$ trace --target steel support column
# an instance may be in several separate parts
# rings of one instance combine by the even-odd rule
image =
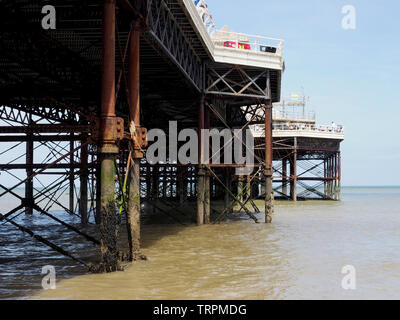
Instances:
[[[339,150],[338,155],[338,200],[341,201],[341,153]]]
[[[33,167],[32,167],[34,159],[34,148],[33,135],[34,134],[30,133],[27,135],[26,150],[26,170],[27,178],[25,185],[25,200],[27,204],[25,211],[25,213],[30,215],[33,214],[33,210],[32,206],[34,201],[33,196],[33,179],[29,177],[31,177],[33,173]],[[32,118],[31,120],[32,115],[30,115],[30,125],[32,122]],[[28,205],[31,203],[32,205]]]
[[[292,160],[290,164],[290,176],[291,181],[290,186],[290,195],[292,200],[296,202],[297,200],[297,151],[297,139],[295,136],[294,141],[293,152],[292,156]]]
[[[203,151],[203,145],[204,141],[202,141],[202,131],[205,127],[205,96],[203,93],[200,99],[198,118],[198,153],[199,165],[197,187],[197,224],[201,225],[205,223],[205,189],[206,185],[205,178],[206,173],[203,167],[204,161],[205,161]]]
[[[87,224],[88,222],[88,171],[87,167],[88,161],[88,145],[86,144],[81,147],[81,160],[80,158],[82,168],[85,168],[81,170],[80,181],[80,193],[79,208],[79,212],[81,219],[81,223],[83,224]],[[87,141],[82,141],[82,145],[85,142]]]
[[[207,171],[204,177],[204,223],[206,224],[210,224],[211,214],[211,191],[210,184],[211,186],[210,180],[211,180],[210,176],[208,172]]]
[[[140,163],[143,155],[137,143],[134,140],[133,145],[133,153],[132,166],[129,172],[129,190],[128,201],[127,224],[129,247],[129,257],[130,261],[136,261],[140,256],[140,234],[141,230],[140,225]],[[135,24],[130,34],[129,49],[129,108],[130,130],[133,131],[140,127],[140,36],[141,32]]]
[[[333,183],[333,187],[334,199],[336,200],[338,199],[337,192],[337,152],[335,152],[335,155],[333,157],[333,175],[334,179],[335,179]]]
[[[204,223],[206,224],[210,224],[211,214],[211,178],[209,173],[208,170],[205,174],[204,179]],[[208,107],[207,106],[204,110],[204,129],[210,129],[210,111]],[[209,143],[208,140],[206,144],[208,147]],[[204,143],[205,141],[201,142]]]
[[[197,224],[199,225],[203,225],[204,223],[204,217],[205,203],[204,199],[205,181],[204,177],[205,175],[205,171],[203,168],[199,168],[198,174],[197,185]]]
[[[283,159],[282,160],[282,192],[286,197],[287,195],[287,185],[288,181],[287,178],[287,159],[285,158]]]
[[[272,216],[274,208],[273,199],[273,189],[272,185],[273,179],[273,156],[272,143],[273,139],[272,134],[272,104],[271,100],[268,100],[265,106],[265,173],[264,171],[265,178],[265,223],[272,223]]]
[[[329,190],[328,193],[330,199],[332,199],[333,198],[332,193],[332,184],[333,186],[332,180],[333,174],[333,159],[331,155],[328,160],[328,180],[329,178],[328,187],[329,185],[328,190]]]
[[[71,153],[69,161],[70,161],[69,183],[69,210],[71,215],[73,214],[75,209],[74,202],[74,155],[73,151],[74,149],[74,141],[73,136],[74,138],[74,133],[71,133],[70,136],[71,137],[70,144],[70,153]]]
[[[327,180],[326,182],[327,174],[327,160],[328,159],[324,158],[324,194],[327,198],[328,194],[327,189]]]
[[[103,50],[102,83],[101,120],[100,145],[100,214],[101,218],[100,225],[102,271],[112,272],[118,270],[117,225],[116,205],[115,194],[116,190],[115,185],[115,178],[116,170],[114,162],[115,157],[118,152],[118,148],[115,142],[108,139],[110,127],[109,126],[110,120],[116,117],[115,110],[115,36],[116,14],[116,0],[104,0],[103,25]]]

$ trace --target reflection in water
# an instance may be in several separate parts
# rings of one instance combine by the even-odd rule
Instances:
[[[255,224],[251,221],[245,220],[200,227],[193,226],[149,225],[143,227],[143,249],[149,260],[132,265],[124,272],[100,275],[79,275],[84,271],[70,260],[57,255],[7,225],[0,226],[1,243],[0,270],[0,297],[10,298],[31,296],[33,289],[41,289],[41,268],[45,265],[55,265],[57,273],[57,290],[35,291],[33,298],[93,299],[308,299],[357,298],[361,299],[380,298],[400,298],[398,291],[400,284],[400,189],[345,189],[342,203],[326,202],[313,202],[278,205],[273,225]],[[77,236],[73,236],[61,226],[40,224],[46,217],[21,217],[25,224],[88,261],[96,256],[98,249]],[[341,288],[342,266],[355,265],[357,272],[357,291],[346,291]],[[89,226],[87,232],[95,233],[93,228]]]

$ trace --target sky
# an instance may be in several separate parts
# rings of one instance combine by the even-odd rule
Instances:
[[[317,112],[317,123],[329,124],[333,121],[345,126],[345,140],[342,145],[342,168],[343,186],[400,186],[400,117],[399,100],[400,86],[398,77],[400,73],[400,1],[388,0],[356,0],[352,1],[324,0],[208,0],[207,2],[217,28],[227,25],[235,32],[252,34],[282,39],[286,42],[284,55],[286,67],[282,84],[282,97],[289,97],[293,92],[310,97],[308,108]],[[347,15],[342,13],[342,8],[347,5],[355,7],[356,21],[355,29],[342,29],[342,20]]]
[[[310,98],[307,108],[316,111],[318,124],[329,124],[333,121],[345,126],[345,140],[342,144],[342,180],[344,186],[400,186],[400,180],[400,118],[399,99],[400,87],[398,76],[400,72],[400,1],[389,0],[214,0],[206,0],[218,29],[227,24],[233,31],[282,39],[285,41],[284,55],[286,68],[283,76],[282,89],[282,97],[290,97],[291,93],[304,94]],[[342,21],[345,16],[342,12],[342,8],[348,5],[354,6],[356,15],[356,29],[346,30],[342,28]]]

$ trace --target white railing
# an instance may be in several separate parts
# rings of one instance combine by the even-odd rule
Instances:
[[[212,41],[216,47],[222,47],[234,50],[248,51],[253,52],[269,54],[283,56],[284,40],[260,36],[250,35],[239,33],[230,32],[224,31],[216,31],[212,36]]]
[[[211,14],[210,14],[205,0],[192,0],[202,21],[207,31],[210,36],[215,47],[228,49],[236,51],[245,51],[254,52],[271,55],[283,56],[284,40],[260,36],[237,33],[230,31],[219,30],[217,31]]]
[[[344,134],[344,127],[341,125],[311,125],[299,123],[298,124],[294,123],[290,123],[286,124],[273,124],[273,130],[284,131],[305,131],[320,132],[338,134]]]
[[[319,133],[324,135],[329,134],[336,135],[340,135],[344,137],[345,132],[344,127],[339,125],[337,126],[322,125],[314,126],[299,124],[273,124],[273,132],[288,132],[296,133],[294,132],[301,133],[314,133],[318,134]],[[263,137],[265,133],[264,130],[264,125],[252,125],[250,127],[255,137]]]

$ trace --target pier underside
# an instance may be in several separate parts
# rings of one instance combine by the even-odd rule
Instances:
[[[147,1],[56,1],[57,29],[44,30],[42,25],[44,1],[1,1],[0,6],[1,32],[0,45],[0,201],[16,202],[12,210],[0,211],[0,221],[12,224],[38,241],[86,266],[93,271],[116,271],[121,260],[145,259],[140,250],[140,223],[154,214],[164,216],[172,223],[182,223],[183,219],[203,224],[222,221],[235,210],[244,213],[258,223],[257,213],[261,212],[252,199],[262,196],[265,202],[265,222],[270,222],[273,210],[272,179],[272,103],[280,100],[281,70],[262,69],[249,66],[215,63],[186,15],[182,1],[151,0]],[[177,130],[194,129],[198,132],[210,128],[246,130],[250,124],[265,123],[264,153],[253,155],[254,169],[251,174],[236,175],[235,171],[244,165],[206,163],[201,137],[198,142],[198,162],[182,164],[169,156],[158,164],[150,164],[145,153],[148,146],[147,132],[156,128],[168,132],[171,120],[177,122]],[[45,215],[100,247],[101,265],[93,266],[13,221],[20,214]],[[100,240],[57,218],[55,209],[79,216],[82,224],[98,223],[100,232]],[[121,220],[128,230],[129,252],[120,252],[117,242]],[[221,157],[229,152],[221,149]]]
[[[274,154],[274,188],[275,198],[295,201],[300,200],[340,200],[341,186],[341,163],[340,140],[313,138],[293,137],[291,138],[274,138],[273,146]]]

